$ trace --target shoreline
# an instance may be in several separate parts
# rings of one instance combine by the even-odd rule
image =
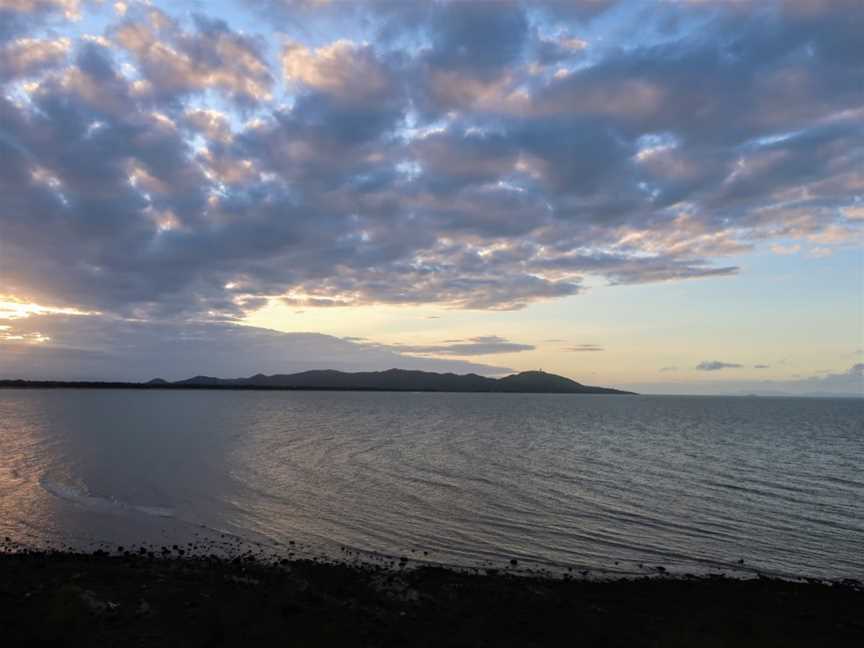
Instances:
[[[512,646],[573,644],[622,646],[711,645],[856,646],[864,643],[864,583],[851,580],[838,582],[790,581],[764,577],[741,579],[713,576],[649,576],[611,580],[517,574],[494,568],[478,574],[436,566],[408,567],[405,558],[390,566],[328,561],[279,559],[261,560],[248,553],[229,558],[191,554],[165,547],[161,553],[140,548],[112,556],[102,549],[92,553],[21,551],[0,553],[0,626],[14,643],[113,645],[217,645],[390,646],[405,645]]]
[[[168,559],[207,559],[223,563],[245,561],[262,566],[299,562],[306,563],[340,565],[359,570],[394,569],[412,571],[420,569],[440,569],[470,576],[504,574],[517,578],[535,578],[543,580],[579,580],[583,582],[611,583],[640,579],[689,580],[723,579],[736,581],[757,579],[828,585],[864,584],[861,575],[825,575],[783,572],[754,566],[741,559],[734,563],[730,562],[675,564],[659,561],[615,560],[606,565],[572,562],[568,563],[550,562],[535,558],[504,556],[465,561],[449,559],[432,549],[414,548],[392,553],[360,549],[351,546],[335,544],[325,546],[298,539],[276,543],[252,539],[231,533],[200,526],[207,534],[195,532],[192,537],[181,536],[126,543],[122,540],[56,541],[28,542],[0,536],[0,557],[10,555],[71,556],[100,556],[106,558],[146,557]]]
[[[384,393],[432,393],[455,394],[552,395],[575,396],[641,396],[635,392],[575,392],[553,391],[469,389],[402,388],[390,387],[316,386],[262,385],[155,384],[114,382],[75,382],[31,381],[0,381],[0,390],[128,390],[151,391],[290,391],[313,392],[361,392]]]

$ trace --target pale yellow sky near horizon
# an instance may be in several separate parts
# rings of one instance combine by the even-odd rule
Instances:
[[[641,285],[613,286],[589,282],[581,295],[535,303],[518,310],[486,310],[450,309],[433,305],[361,305],[338,307],[299,307],[274,298],[242,323],[283,332],[313,332],[375,344],[411,354],[400,346],[441,346],[492,335],[509,343],[534,346],[533,350],[501,353],[425,354],[421,356],[460,360],[521,371],[541,369],[588,383],[616,386],[662,384],[690,385],[706,381],[730,382],[789,381],[843,373],[864,360],[863,291],[854,291],[861,274],[846,276],[847,283],[837,282],[837,266],[845,263],[856,272],[856,250],[846,250],[847,259],[813,260],[807,266],[793,265],[790,273],[788,258],[748,265],[746,257],[739,276]],[[63,308],[0,300],[0,338],[13,342],[16,318],[39,313],[101,317],[68,306]],[[51,348],[56,343],[49,336],[34,333],[18,341]],[[712,371],[697,368],[704,363],[724,363],[723,368]],[[594,351],[573,351],[568,349],[587,345],[601,349]]]
[[[582,381],[615,384],[717,380],[789,380],[845,371],[859,360],[862,345],[860,304],[853,299],[839,302],[829,293],[795,297],[777,289],[768,301],[766,293],[772,285],[788,282],[788,278],[773,271],[755,271],[752,276],[633,286],[595,286],[578,296],[533,304],[516,311],[453,310],[426,306],[367,306],[303,308],[274,301],[248,318],[245,323],[288,332],[312,331],[343,337],[360,337],[381,344],[434,345],[450,340],[496,335],[516,343],[536,346],[535,351],[467,356],[461,359],[520,370],[543,369]],[[695,369],[700,363],[714,361],[742,365],[711,372]],[[569,352],[567,346],[598,345],[603,351]],[[765,287],[747,291],[747,282]],[[812,266],[817,275],[821,266]]]

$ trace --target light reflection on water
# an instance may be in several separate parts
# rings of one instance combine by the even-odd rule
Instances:
[[[678,570],[734,570],[742,558],[746,567],[779,574],[861,578],[864,574],[864,481],[864,400],[582,396],[495,394],[28,390],[0,392],[0,533],[33,544],[65,542],[79,547],[93,541],[173,543],[220,531],[274,545],[294,540],[335,556],[341,546],[394,555],[427,555],[433,560],[462,565],[499,564],[513,557],[543,564],[627,572],[642,563]]]

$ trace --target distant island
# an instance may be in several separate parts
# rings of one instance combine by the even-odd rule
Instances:
[[[333,370],[313,370],[292,374],[256,375],[245,378],[228,379],[206,376],[200,376],[173,382],[157,378],[145,383],[79,381],[81,382],[52,381],[0,380],[0,388],[118,388],[141,389],[210,389],[388,391],[471,392],[587,394],[632,395],[636,393],[609,388],[585,385],[559,375],[538,371],[527,371],[496,379],[473,374],[462,375],[411,370],[391,369],[385,371],[352,373]]]

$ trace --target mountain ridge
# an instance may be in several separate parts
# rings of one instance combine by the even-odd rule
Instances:
[[[631,392],[611,388],[585,385],[565,377],[541,371],[529,371],[513,374],[500,378],[491,378],[472,373],[466,374],[442,373],[391,368],[383,371],[345,372],[334,370],[310,370],[291,374],[255,375],[245,378],[220,378],[209,376],[198,376],[167,384],[179,386],[200,387],[223,387],[300,389],[333,389],[356,390],[478,392],[533,393],[558,393],[635,394]]]
[[[585,385],[565,377],[541,371],[528,371],[497,378],[491,378],[472,373],[466,374],[440,373],[392,368],[382,371],[346,372],[330,369],[305,371],[292,374],[267,375],[260,373],[244,378],[223,378],[201,375],[173,382],[158,377],[145,382],[99,381],[93,380],[71,381],[10,379],[0,380],[0,388],[149,389],[305,390],[356,391],[406,391],[500,393],[550,393],[635,395],[635,393],[611,388]]]

